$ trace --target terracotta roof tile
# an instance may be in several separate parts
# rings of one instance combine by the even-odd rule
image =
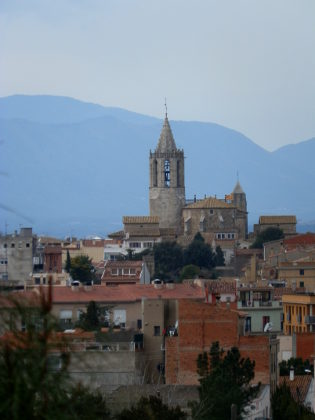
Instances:
[[[79,287],[78,290],[74,290],[70,287],[62,286],[53,287],[53,304],[75,302],[87,304],[92,300],[99,303],[134,302],[139,301],[143,298],[154,299],[192,299],[203,300],[205,296],[202,288],[198,286],[192,286],[184,284],[174,284],[174,288],[170,288],[164,285],[160,288],[156,288],[154,285],[132,284],[127,284],[110,287],[108,286],[98,285],[92,286],[91,290],[87,290],[83,287]]]
[[[296,216],[292,215],[272,215],[268,216],[260,216],[259,219],[259,223],[260,225],[267,224],[295,224],[297,223]]]
[[[124,216],[123,219],[123,224],[158,224],[159,222],[159,217],[157,216]]]
[[[185,209],[192,209],[194,208],[199,209],[203,209],[224,208],[232,208],[236,207],[233,204],[225,202],[224,200],[220,200],[214,197],[207,197],[207,198],[200,200],[197,201],[191,204],[185,206]]]
[[[282,385],[284,382],[289,388],[292,396],[296,402],[304,402],[306,398],[311,383],[312,377],[311,375],[295,375],[294,380],[290,380],[289,376],[280,376],[279,381],[279,385]],[[298,394],[297,387],[299,390],[299,396]]]
[[[307,234],[302,234],[287,238],[283,240],[284,244],[288,246],[305,245],[315,245],[315,234],[313,233],[305,233]]]

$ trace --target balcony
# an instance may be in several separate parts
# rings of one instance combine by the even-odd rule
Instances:
[[[282,307],[282,303],[283,302],[274,300],[272,301],[267,301],[253,300],[251,301],[238,301],[237,304],[238,309],[245,308],[257,308],[255,309],[264,308],[280,308]]]

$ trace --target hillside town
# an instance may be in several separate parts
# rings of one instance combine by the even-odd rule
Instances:
[[[62,371],[62,354],[59,339],[70,358],[67,369],[71,383],[102,394],[111,413],[129,409],[143,397],[157,396],[170,408],[179,407],[185,418],[218,418],[202,414],[204,376],[200,359],[218,346],[218,360],[238,349],[241,364],[245,360],[253,362],[253,374],[246,384],[252,391],[257,385],[257,391],[238,405],[228,407],[231,418],[270,419],[273,414],[272,400],[283,384],[290,389],[293,401],[302,413],[304,409],[311,415],[315,410],[315,396],[313,358],[315,354],[315,233],[298,233],[296,216],[291,214],[261,214],[252,230],[248,226],[247,196],[239,179],[231,180],[231,191],[223,191],[221,197],[210,195],[185,197],[185,158],[190,159],[176,145],[166,111],[164,122],[155,150],[148,152],[149,186],[149,215],[130,215],[126,207],[120,230],[108,233],[108,237],[62,238],[39,236],[30,226],[20,227],[13,232],[4,232],[0,237],[0,336],[1,348],[9,348],[12,353],[20,346],[19,339],[27,336],[29,327],[41,330],[43,324],[40,318],[43,302],[49,302],[49,311],[56,324],[48,355],[55,371]],[[21,306],[40,315],[28,317],[20,315]],[[23,340],[23,349],[31,344]]]

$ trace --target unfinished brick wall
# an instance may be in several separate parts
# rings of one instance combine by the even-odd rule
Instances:
[[[308,332],[310,333],[306,333],[296,334],[296,357],[300,357],[304,360],[308,359],[311,363],[313,363],[313,359],[312,357],[315,353],[315,333],[313,332]]]
[[[180,300],[178,303],[179,324],[178,329],[178,337],[167,337],[165,345],[165,375],[167,384],[178,384],[193,385],[198,384],[197,365],[196,361],[199,354],[205,351],[209,351],[211,344],[215,341],[219,341],[221,347],[227,350],[233,346],[238,346],[243,357],[248,357],[256,362],[256,370],[255,368],[257,382],[269,383],[269,338],[266,336],[254,336],[238,337],[240,315],[239,312],[229,309],[225,306],[220,306],[203,303],[184,300]]]

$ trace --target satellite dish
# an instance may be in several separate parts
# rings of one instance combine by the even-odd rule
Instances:
[[[271,322],[267,322],[264,328],[264,332],[270,332],[272,330],[272,326],[273,326]]]

